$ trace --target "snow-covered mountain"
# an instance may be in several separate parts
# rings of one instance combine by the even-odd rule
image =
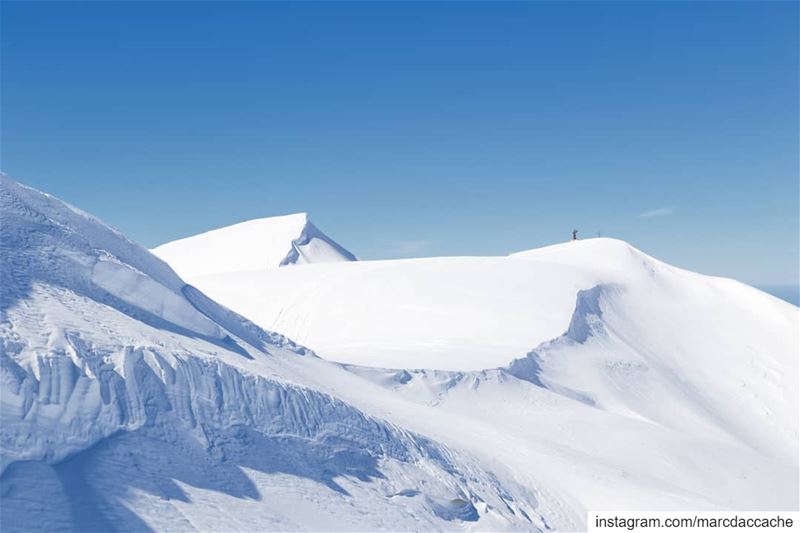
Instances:
[[[323,391],[305,385],[303,375],[348,373],[279,335],[267,333],[184,283],[166,264],[88,214],[0,175],[2,310],[0,321],[0,459],[0,519],[3,531],[131,531],[158,530],[251,531],[301,529],[443,529],[473,522],[492,528],[542,526],[532,493],[510,479],[505,484],[471,457],[367,413]]]
[[[305,212],[291,215],[264,218],[247,221],[160,245],[151,251],[156,255],[166,261],[182,276],[187,278],[195,276],[227,272],[274,269],[283,266],[298,264],[355,261],[356,257],[327,236],[311,223]]]
[[[445,257],[315,265],[269,272],[255,271],[187,277],[212,297],[270,330],[278,331],[338,362],[389,368],[424,368],[462,371],[501,367],[543,342],[559,336],[569,326],[578,292],[598,286],[618,287],[627,300],[635,300],[638,309],[622,319],[641,325],[647,335],[669,335],[668,342],[652,338],[653,344],[667,348],[676,344],[692,354],[707,349],[693,340],[700,337],[733,345],[736,352],[747,353],[748,345],[759,353],[792,355],[797,344],[797,307],[733,280],[701,275],[667,265],[618,240],[600,238],[570,242],[502,257]]]
[[[799,308],[736,281],[697,274],[665,264],[615,239],[588,239],[500,257],[452,257],[315,265],[283,271],[222,273],[189,278],[211,296],[266,327],[288,335],[407,400],[433,406],[438,412],[465,416],[471,429],[486,425],[485,441],[474,435],[460,444],[491,448],[498,434],[515,442],[508,454],[528,453],[525,470],[534,466],[540,482],[549,471],[551,486],[564,484],[566,492],[590,508],[651,507],[712,504],[699,494],[715,494],[738,508],[776,507],[797,508],[798,378]],[[402,422],[447,441],[438,425],[440,416],[429,416],[432,426],[411,418]],[[750,491],[762,483],[771,488],[769,498]],[[618,472],[597,473],[600,463]],[[630,486],[615,476],[638,478]],[[615,494],[607,499],[596,496],[611,491]]]
[[[695,274],[664,264],[617,240],[593,239],[497,258],[448,258],[318,264],[268,270],[259,264],[248,272],[187,275],[188,286],[162,261],[94,218],[51,197],[0,176],[2,303],[0,319],[0,527],[3,531],[286,530],[583,530],[589,509],[798,509],[798,308],[737,282]],[[241,315],[307,341],[319,356],[276,333],[266,332]]]

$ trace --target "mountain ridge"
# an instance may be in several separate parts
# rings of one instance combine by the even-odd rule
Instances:
[[[162,244],[150,250],[157,256],[169,262],[178,273],[185,277],[249,270],[268,270],[292,265],[327,262],[356,261],[356,256],[334,241],[313,224],[305,212],[286,215],[252,219]]]
[[[163,262],[92,217],[10,180],[0,180],[2,297],[0,319],[0,498],[3,531],[296,530],[584,530],[587,510],[795,509],[797,500],[797,308],[733,281],[686,272],[634,251],[619,241],[580,241],[521,256],[316,264],[233,274],[259,302],[275,302],[300,333],[337,332],[350,343],[347,353],[368,365],[333,364],[324,345],[317,356],[278,333],[263,330],[237,304],[228,309],[204,292],[212,275],[184,281]],[[437,351],[452,357],[455,369],[443,369]],[[447,333],[460,342],[430,347],[430,340],[448,340]],[[496,341],[508,343],[499,357],[490,353]],[[378,347],[401,347],[390,359]],[[467,369],[466,356],[478,356]]]
[[[625,242],[616,239],[598,238],[563,243],[504,256],[443,257],[316,264],[300,269],[284,269],[189,277],[191,282],[216,299],[268,329],[278,331],[338,362],[388,368],[424,368],[448,370],[473,370],[503,366],[540,343],[561,335],[567,328],[578,292],[602,284],[642,284],[649,291],[666,278],[681,286],[713,287],[712,295],[741,294],[741,298],[751,299],[770,316],[776,312],[763,299],[774,300],[774,306],[786,314],[796,307],[734,280],[700,274],[669,265],[648,255]]]

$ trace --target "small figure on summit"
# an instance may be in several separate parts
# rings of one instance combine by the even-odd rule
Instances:
[[[578,230],[576,229],[575,228],[572,232],[572,241],[576,241],[577,240],[577,236]]]

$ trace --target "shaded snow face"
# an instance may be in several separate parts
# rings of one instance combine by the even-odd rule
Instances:
[[[190,279],[197,276],[253,270],[269,270],[291,265],[301,264],[355,261],[356,257],[325,234],[312,224],[305,213],[252,220],[164,244],[152,250],[154,254],[168,262],[184,278]]]
[[[167,265],[98,220],[53,198],[18,184],[0,175],[0,209],[4,218],[0,231],[0,241],[3,251],[0,266],[2,274],[2,313],[26,298],[35,284],[62,287],[128,313],[136,314],[140,319],[219,340],[224,337],[223,331],[213,320],[197,311],[181,292],[185,284]]]

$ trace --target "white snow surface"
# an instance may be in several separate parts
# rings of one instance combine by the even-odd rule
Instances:
[[[747,358],[748,347],[788,359],[797,345],[797,308],[753,288],[729,279],[701,275],[667,265],[618,240],[601,238],[575,241],[501,257],[444,257],[311,265],[276,271],[253,271],[187,277],[208,295],[268,329],[278,331],[333,360],[345,363],[388,368],[423,368],[462,371],[492,368],[505,365],[540,344],[558,336],[568,328],[579,292],[599,285],[619,287],[622,300],[630,302],[632,315],[621,318],[642,327],[644,334],[668,337],[651,340],[661,350],[698,353],[705,339],[714,346],[730,344]]]
[[[283,266],[298,264],[355,261],[356,257],[331,239],[310,222],[306,213],[287,215],[251,220],[163,244],[152,250],[155,255],[165,260],[184,278],[226,272],[274,269]]]
[[[527,530],[584,530],[587,510],[798,509],[798,308],[734,281],[697,275],[660,262],[617,240],[597,239],[555,246],[502,258],[457,258],[302,265],[286,269],[238,273],[250,282],[252,305],[225,274],[189,280],[220,293],[231,307],[264,324],[258,308],[273,298],[297,333],[334,332],[361,365],[333,363],[285,338],[262,329],[183,282],[167,265],[96,219],[0,175],[2,298],[0,322],[0,529],[4,531]],[[437,328],[451,335],[428,350]]]

